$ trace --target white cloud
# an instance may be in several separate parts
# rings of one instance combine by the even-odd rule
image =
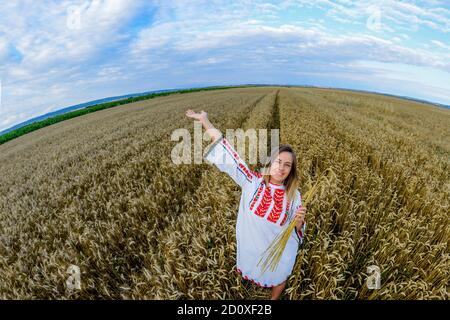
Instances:
[[[9,49],[9,45],[6,39],[0,38],[0,61],[4,59],[5,59],[8,54]]]
[[[432,40],[431,43],[443,49],[448,50],[450,51],[450,45],[444,44],[443,42],[436,40]]]
[[[55,65],[83,63],[87,61],[100,51],[105,50],[112,46],[116,46],[128,36],[119,29],[129,21],[142,5],[143,1],[128,2],[123,0],[94,0],[92,1],[43,1],[29,2],[19,1],[2,9],[2,19],[0,23],[0,30],[6,30],[5,35],[10,42],[14,43],[15,47],[21,55],[20,66],[38,72]]]
[[[408,3],[403,1],[391,0],[383,0],[379,1],[371,0],[345,1],[338,1],[338,3],[327,0],[318,0],[314,1],[302,0],[298,0],[297,3],[307,7],[320,7],[325,11],[327,16],[341,23],[354,23],[358,20],[365,22],[372,15],[380,15],[381,29],[393,32],[398,28],[402,30],[417,30],[421,27],[427,27],[444,32],[450,32],[450,11],[442,7],[444,5],[437,2],[426,2],[420,6],[413,3]],[[391,21],[395,23],[397,28],[392,28],[386,24],[386,21]]]
[[[216,25],[210,25],[208,30],[198,29],[196,25],[190,27],[178,21],[173,23],[167,23],[146,29],[141,32],[137,41],[132,46],[134,56],[152,56],[153,52],[164,48],[168,51],[172,51],[172,55],[185,54],[191,52],[208,54],[210,50],[218,50],[227,51],[233,50],[240,51],[248,47],[251,51],[247,57],[252,57],[255,50],[263,48],[266,54],[295,55],[318,57],[332,62],[335,58],[349,60],[358,59],[363,55],[376,61],[389,62],[403,62],[420,65],[449,68],[449,62],[446,57],[427,50],[402,46],[400,38],[394,41],[371,35],[360,33],[336,35],[320,29],[286,24],[275,27],[240,22],[230,23],[224,28]],[[248,44],[252,44],[255,48],[251,49]]]

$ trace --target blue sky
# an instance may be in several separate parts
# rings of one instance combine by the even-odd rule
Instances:
[[[450,105],[450,0],[412,1],[293,0],[281,1],[192,1],[90,0],[78,1],[21,0],[2,3],[0,19],[0,80],[1,84],[0,131],[31,118],[68,106],[105,97],[167,88],[256,83],[302,84],[370,90],[419,98]]]

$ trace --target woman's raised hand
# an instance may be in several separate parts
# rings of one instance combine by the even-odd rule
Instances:
[[[186,112],[186,116],[190,118],[192,118],[201,121],[207,119],[207,113],[202,110],[200,113],[197,113],[190,109],[189,108]]]
[[[186,116],[197,120],[201,122],[206,131],[206,132],[213,140],[213,142],[217,141],[218,138],[219,140],[222,136],[221,132],[213,126],[213,124],[209,121],[208,116],[206,112],[202,110],[199,114],[190,109],[189,108],[186,112]]]

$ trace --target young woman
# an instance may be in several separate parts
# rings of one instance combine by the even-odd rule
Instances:
[[[272,288],[271,299],[275,300],[279,298],[286,285],[286,281],[291,273],[294,266],[299,244],[303,243],[306,225],[305,218],[306,208],[302,207],[301,194],[297,189],[298,185],[298,178],[296,168],[297,162],[295,153],[289,145],[281,145],[272,151],[268,168],[264,168],[262,173],[250,170],[226,138],[209,121],[206,112],[196,113],[190,109],[186,111],[186,116],[200,121],[213,142],[204,157],[209,162],[213,164],[221,171],[228,174],[242,189],[236,227],[237,253],[237,271],[242,275],[244,279],[252,281],[261,287]],[[286,246],[280,261],[275,271],[268,270],[263,273],[259,262],[264,252],[275,238],[292,219],[296,219],[296,227]]]

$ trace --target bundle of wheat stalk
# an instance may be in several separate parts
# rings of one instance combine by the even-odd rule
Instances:
[[[269,268],[273,272],[277,267],[288,241],[291,236],[294,229],[296,225],[296,220],[292,219],[290,223],[277,236],[263,254],[259,262],[258,263],[258,267],[261,263],[261,274],[265,273]],[[302,206],[306,207],[311,200],[317,192],[321,183],[324,179],[329,184],[336,176],[334,172],[331,168],[329,168],[322,172],[314,185],[306,192],[302,201]]]

